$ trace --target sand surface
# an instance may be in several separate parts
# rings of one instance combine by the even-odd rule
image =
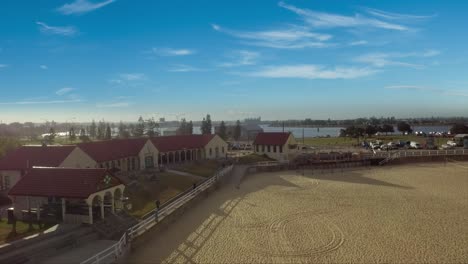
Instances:
[[[186,212],[180,219],[142,246],[135,249],[126,260],[127,263],[421,263],[468,263],[468,163],[448,164],[415,164],[343,171],[339,170],[332,173],[317,171],[296,172],[292,171],[249,175],[236,190],[235,184],[229,184],[213,193]]]

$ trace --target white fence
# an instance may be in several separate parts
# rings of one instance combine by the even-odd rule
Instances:
[[[468,149],[455,149],[451,150],[412,150],[390,151],[388,152],[384,151],[376,152],[375,154],[369,153],[364,155],[367,157],[377,157],[386,158],[393,155],[397,155],[395,154],[396,152],[399,157],[414,157],[437,156],[447,156],[464,155],[468,155]]]
[[[132,227],[127,230],[120,240],[110,247],[104,250],[84,261],[80,264],[88,264],[111,263],[123,255],[124,251],[128,248],[129,243],[136,237],[144,233],[150,229],[160,221],[194,198],[200,193],[206,190],[215,184],[219,179],[227,174],[231,173],[233,169],[233,164],[216,173],[215,175],[201,183],[195,188],[185,193],[176,199],[167,204],[164,204],[160,210],[156,209],[146,215],[144,219]]]

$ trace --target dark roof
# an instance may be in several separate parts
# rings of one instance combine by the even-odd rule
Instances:
[[[119,139],[103,141],[91,142],[78,144],[78,146],[94,160],[97,162],[101,162],[120,159],[130,157],[138,156],[139,153],[149,138],[137,138],[135,139]]]
[[[175,150],[189,149],[204,148],[216,135],[208,134],[210,135],[186,135],[166,136],[156,137],[150,138],[153,144],[160,152],[177,151]]]
[[[8,195],[15,196],[29,196],[52,197],[52,196],[70,198],[86,198],[90,195],[98,191],[102,190],[121,184],[122,182],[105,169],[86,169],[64,168],[33,168],[24,175],[13,187],[9,192]],[[104,179],[107,174],[111,177],[109,184],[104,183]]]
[[[76,146],[69,145],[71,146],[23,146],[7,154],[4,158],[0,160],[0,170],[20,170],[30,168],[34,166],[54,167],[58,167],[74,149]]]
[[[291,133],[289,132],[261,132],[263,133],[258,133],[255,139],[253,144],[258,145],[285,145]]]

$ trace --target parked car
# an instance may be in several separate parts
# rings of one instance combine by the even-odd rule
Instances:
[[[455,146],[447,144],[443,144],[441,147],[442,150],[454,149],[455,147]]]
[[[393,142],[388,142],[390,143],[387,143],[388,148],[391,150],[397,149],[398,147],[397,143]]]
[[[417,142],[413,141],[411,141],[409,147],[409,148],[414,149],[421,149],[421,145]]]
[[[447,144],[445,144],[453,147],[456,147],[457,145],[457,143],[455,142],[456,141],[451,140],[447,141]]]

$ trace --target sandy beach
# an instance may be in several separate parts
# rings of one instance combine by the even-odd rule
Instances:
[[[315,171],[290,171],[249,175],[236,190],[234,184],[225,185],[184,213],[176,222],[143,245],[133,250],[125,261],[129,263],[424,263],[468,263],[468,163],[447,164],[439,163],[429,164],[425,163],[350,170],[329,172]]]

